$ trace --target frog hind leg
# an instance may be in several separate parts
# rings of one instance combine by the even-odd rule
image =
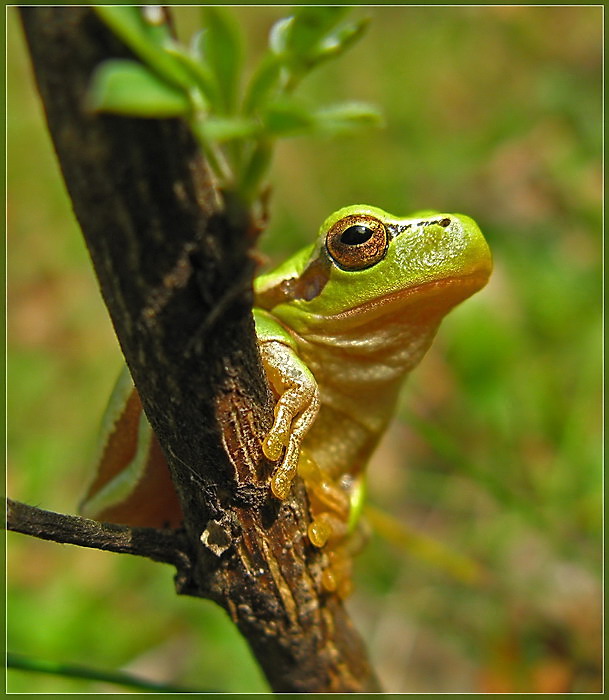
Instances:
[[[162,449],[144,414],[139,396],[131,383],[126,399],[107,423],[103,436],[102,447],[98,456],[96,475],[80,506],[80,512],[84,515],[98,520],[137,527],[175,528],[181,526],[182,512]]]
[[[308,538],[315,547],[323,548],[329,558],[322,574],[322,585],[327,592],[335,592],[342,598],[346,598],[351,592],[352,555],[358,548],[354,534],[363,490],[363,479],[356,478],[350,483],[341,483],[333,480],[321,471],[313,460],[305,453],[301,453],[298,470],[307,491],[311,516],[311,522],[308,528]]]

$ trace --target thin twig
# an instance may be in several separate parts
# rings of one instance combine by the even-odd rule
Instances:
[[[7,529],[43,539],[97,549],[146,557],[155,561],[170,564],[181,570],[189,568],[189,559],[186,549],[186,539],[181,531],[127,526],[101,522],[77,516],[48,511],[7,498]]]
[[[144,691],[164,693],[184,693],[207,692],[212,691],[203,691],[151,681],[120,671],[107,671],[78,665],[59,663],[8,652],[7,657],[7,668],[31,672],[43,673],[71,678],[82,678],[87,680],[124,686]]]

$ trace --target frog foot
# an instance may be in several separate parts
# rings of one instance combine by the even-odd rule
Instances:
[[[352,560],[347,550],[343,546],[328,552],[328,562],[322,573],[321,582],[325,592],[337,594],[340,599],[346,599],[351,593],[353,589],[352,576]]]
[[[305,435],[313,423],[319,411],[319,392],[317,384],[312,374],[289,346],[277,341],[269,341],[260,345],[261,356],[266,373],[272,387],[278,398],[274,411],[274,423],[263,442],[262,447],[265,456],[272,461],[281,460],[271,477],[271,488],[274,495],[280,500],[284,500],[288,497],[292,483],[297,473],[301,445]]]

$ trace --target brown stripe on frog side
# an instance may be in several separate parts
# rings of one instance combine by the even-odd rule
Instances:
[[[256,305],[264,309],[269,310],[280,304],[296,300],[310,301],[319,295],[330,278],[331,261],[323,254],[321,254],[310,263],[300,276],[285,279],[276,285],[258,293],[256,297]]]

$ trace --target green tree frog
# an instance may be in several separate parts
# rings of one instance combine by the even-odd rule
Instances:
[[[287,500],[297,474],[305,481],[312,519],[307,537],[315,547],[327,547],[331,560],[323,584],[332,591],[348,580],[347,543],[361,508],[365,467],[392,415],[402,381],[424,356],[445,313],[486,285],[492,267],[490,250],[476,223],[465,215],[424,212],[401,219],[373,206],[357,205],[340,209],[325,220],[316,241],[273,270],[256,278],[254,318],[262,363],[276,398],[274,423],[263,443],[264,454],[276,463],[269,485],[276,499]],[[127,372],[120,379],[104,419],[98,473],[81,507],[84,515],[132,525],[178,526],[181,515],[163,455],[144,414]]]

